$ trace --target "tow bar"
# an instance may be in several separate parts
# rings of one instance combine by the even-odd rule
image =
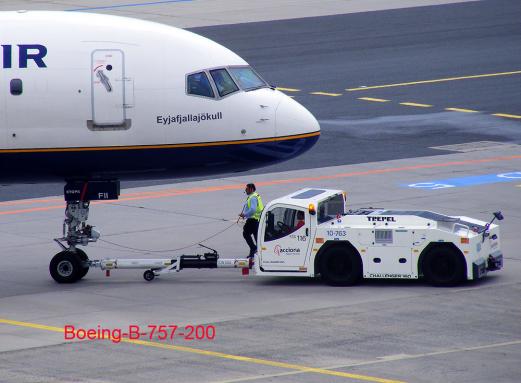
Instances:
[[[147,269],[143,274],[143,278],[147,281],[152,281],[154,278],[162,275],[180,271],[184,269],[202,269],[225,268],[242,268],[242,275],[248,275],[253,266],[253,258],[243,258],[221,259],[217,251],[203,245],[199,245],[212,251],[202,254],[180,255],[174,258],[158,259],[116,259],[90,260],[86,262],[88,267],[99,268],[105,271],[107,276],[110,276],[110,271],[114,269]]]

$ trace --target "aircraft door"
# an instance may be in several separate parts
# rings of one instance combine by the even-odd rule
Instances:
[[[96,50],[92,52],[91,69],[92,105],[92,118],[94,126],[106,126],[123,125],[125,122],[125,82],[124,53],[120,50]]]
[[[261,236],[258,240],[260,246],[258,246],[259,251],[260,265],[266,270],[298,270],[305,265],[308,249],[310,242],[310,221],[309,217],[303,209],[296,209],[292,207],[275,206],[265,215],[260,225],[262,225]]]

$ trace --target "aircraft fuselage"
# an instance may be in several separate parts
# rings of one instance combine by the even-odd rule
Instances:
[[[157,178],[202,175],[245,170],[288,160],[308,150],[319,138],[319,127],[315,118],[302,106],[284,94],[266,85],[251,89],[247,88],[253,72],[244,60],[223,46],[190,32],[156,23],[104,15],[51,12],[0,12],[0,183],[72,179],[116,178],[120,179]]]

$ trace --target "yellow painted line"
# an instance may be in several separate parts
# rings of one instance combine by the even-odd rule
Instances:
[[[204,147],[222,146],[246,144],[284,141],[311,137],[320,135],[320,131],[308,133],[290,136],[262,138],[258,139],[251,139],[231,141],[223,141],[200,143],[174,144],[158,145],[125,146],[88,147],[77,147],[55,148],[39,148],[17,149],[5,149],[0,150],[0,154],[7,153],[34,153],[57,152],[72,152],[95,151],[111,151],[134,150],[159,149],[174,149],[181,148]]]
[[[521,115],[515,115],[509,114],[497,113],[492,115],[506,118],[517,119],[521,119]]]
[[[355,88],[349,88],[345,90],[349,91],[361,91],[365,90],[386,88],[395,87],[415,85],[424,84],[436,83],[461,80],[492,77],[513,75],[517,74],[521,74],[521,70],[519,71],[503,72],[497,73],[474,75],[453,77],[447,78],[436,79],[428,80],[423,80],[410,82],[398,83],[382,85],[370,86],[366,86]]]
[[[49,331],[64,333],[64,329],[60,327],[50,326],[39,324],[34,323],[17,321],[5,319],[0,318],[0,323],[16,326],[18,326],[32,328]]]
[[[301,90],[299,89],[292,88],[276,87],[276,88],[277,90],[285,92],[298,92]]]
[[[359,100],[362,100],[374,102],[388,102],[391,100],[376,98],[364,97],[360,97]]]
[[[302,372],[341,377],[346,378],[371,382],[384,383],[403,383],[405,382],[365,375],[355,374],[319,368],[310,367],[302,365],[274,361],[212,351],[190,347],[174,345],[163,343],[150,341],[134,340],[123,338],[121,342],[150,347],[184,352],[194,354],[208,356],[237,361],[255,364],[288,369]],[[48,331],[63,333],[64,329],[60,327],[50,326],[34,323],[10,320],[0,318],[0,323],[16,326],[38,329]]]
[[[426,358],[433,356],[448,355],[448,354],[478,351],[486,349],[498,348],[521,344],[521,339],[507,342],[488,344],[472,347],[464,347],[453,349],[448,349],[436,351],[428,353],[416,354],[411,355],[405,354],[395,356],[387,358],[382,358],[375,360],[371,360],[363,362],[357,362],[347,365],[342,365],[328,366],[327,369],[349,368],[363,366],[370,366],[407,360],[412,360]],[[287,372],[268,375],[266,374],[240,378],[216,382],[214,383],[235,383],[272,378],[296,375],[303,373],[299,371],[290,371],[292,372]]]
[[[336,93],[318,92],[312,92],[309,94],[315,95],[326,96],[335,97],[342,96],[342,94],[340,93]]]
[[[479,111],[469,109],[457,108],[445,108],[445,110],[458,112],[469,113],[478,113]]]
[[[420,107],[425,108],[432,107],[432,105],[426,104],[415,103],[409,102],[401,102],[400,105],[416,107]]]

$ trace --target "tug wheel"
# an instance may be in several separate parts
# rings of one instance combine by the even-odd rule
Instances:
[[[155,275],[153,271],[151,270],[146,270],[143,275],[143,277],[146,281],[150,282],[151,281],[155,278]]]
[[[54,256],[50,262],[49,269],[51,276],[57,283],[73,283],[82,278],[84,270],[79,256],[75,253],[71,251],[62,251]]]
[[[430,284],[441,287],[454,286],[460,283],[464,280],[466,269],[465,262],[461,254],[457,251],[449,247],[440,247],[442,246],[433,248],[426,253],[422,261],[422,269],[424,277]]]
[[[327,283],[334,286],[348,286],[356,284],[362,278],[362,264],[359,256],[353,249],[342,247],[337,247],[329,248],[320,258],[320,271],[322,279]]]

